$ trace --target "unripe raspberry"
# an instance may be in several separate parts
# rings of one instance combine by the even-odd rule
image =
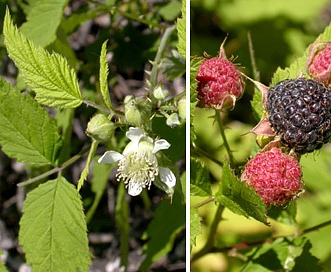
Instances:
[[[286,202],[291,201],[304,191],[302,188],[303,184],[301,180],[302,174],[301,168],[299,163],[295,158],[284,153],[278,148],[272,148],[271,150],[258,154],[251,160],[247,164],[243,173],[242,172],[241,180],[245,182],[250,188],[251,186],[267,205],[284,205]]]
[[[331,86],[331,42],[317,42],[312,44],[310,48],[309,53],[307,64],[307,71],[312,78],[317,81],[329,87]]]
[[[236,100],[240,98],[243,95],[245,84],[242,76],[233,63],[226,58],[223,48],[221,46],[221,51],[219,57],[215,57],[210,59],[205,59],[201,64],[196,78],[198,82],[197,93],[198,91],[198,107],[221,109],[226,106],[234,107]]]

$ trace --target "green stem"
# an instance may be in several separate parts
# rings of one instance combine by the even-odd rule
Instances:
[[[215,239],[215,236],[217,232],[217,229],[218,225],[222,218],[222,214],[224,210],[224,206],[222,205],[218,205],[217,208],[214,218],[214,219],[210,227],[210,230],[206,243],[202,249],[192,256],[191,261],[192,262],[193,262],[207,254],[211,252],[210,251],[213,247]]]
[[[104,112],[111,115],[117,114],[118,115],[122,115],[124,114],[120,111],[114,109],[110,109],[105,107],[100,106],[93,102],[88,100],[83,100],[83,103],[96,109]]]
[[[232,152],[229,145],[226,137],[222,120],[220,115],[220,111],[219,110],[215,110],[215,118],[218,124],[220,130],[221,136],[223,140],[223,143],[228,154],[230,165],[231,168],[234,168],[235,164],[234,165],[234,160]]]
[[[75,162],[82,157],[82,155],[86,153],[89,149],[89,147],[84,149],[83,150],[65,162],[59,167],[56,167],[40,175],[17,184],[18,187],[25,186],[31,184],[49,176],[56,173],[61,171]]]

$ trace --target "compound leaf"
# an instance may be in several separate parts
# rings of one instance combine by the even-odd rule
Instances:
[[[6,12],[3,31],[5,39],[5,44],[9,55],[16,65],[22,74],[25,81],[30,88],[36,92],[36,100],[41,103],[48,106],[62,108],[74,108],[79,106],[82,102],[82,98],[78,83],[76,74],[74,70],[70,68],[65,58],[55,52],[51,54],[41,47],[36,47],[30,40],[26,39],[13,23],[7,8]]]
[[[28,95],[23,95],[16,91],[10,84],[0,80],[0,144],[3,150],[9,157],[14,158],[23,163],[28,163],[38,165],[55,164],[62,145],[62,141],[58,133],[55,122],[49,116],[45,109],[42,107],[33,99]]]
[[[41,185],[28,194],[23,206],[23,215],[20,221],[19,241],[26,255],[27,263],[31,264],[33,271],[47,271],[51,272],[60,271],[88,271],[88,268],[91,263],[91,258],[88,247],[87,231],[86,226],[81,198],[74,186],[68,182],[62,177],[58,177],[57,179],[49,181]]]
[[[39,46],[45,47],[51,43],[56,39],[56,33],[57,29],[60,24],[62,17],[64,5],[66,4],[67,0],[55,0],[51,1],[45,0],[29,0],[29,6],[27,16],[27,22],[23,23],[20,29],[23,34],[29,39],[33,41],[37,45],[41,45]],[[47,20],[44,19],[47,18]]]

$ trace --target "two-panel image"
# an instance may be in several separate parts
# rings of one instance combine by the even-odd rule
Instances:
[[[331,271],[331,0],[217,0],[82,0],[64,1],[33,0],[19,1],[0,0],[0,272],[217,272]]]

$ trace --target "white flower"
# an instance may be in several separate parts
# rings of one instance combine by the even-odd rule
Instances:
[[[139,128],[130,127],[129,131],[126,133],[126,137],[132,141],[124,148],[123,155],[115,151],[106,151],[102,157],[97,161],[100,163],[110,164],[118,161],[118,170],[117,177],[118,181],[123,180],[130,195],[135,196],[140,194],[143,188],[147,187],[148,190],[158,175],[160,179],[168,188],[173,188],[176,183],[176,178],[173,172],[168,168],[159,166],[156,154],[158,151],[167,149],[171,146],[166,140],[162,139],[153,141],[153,139],[145,135],[143,131]]]

